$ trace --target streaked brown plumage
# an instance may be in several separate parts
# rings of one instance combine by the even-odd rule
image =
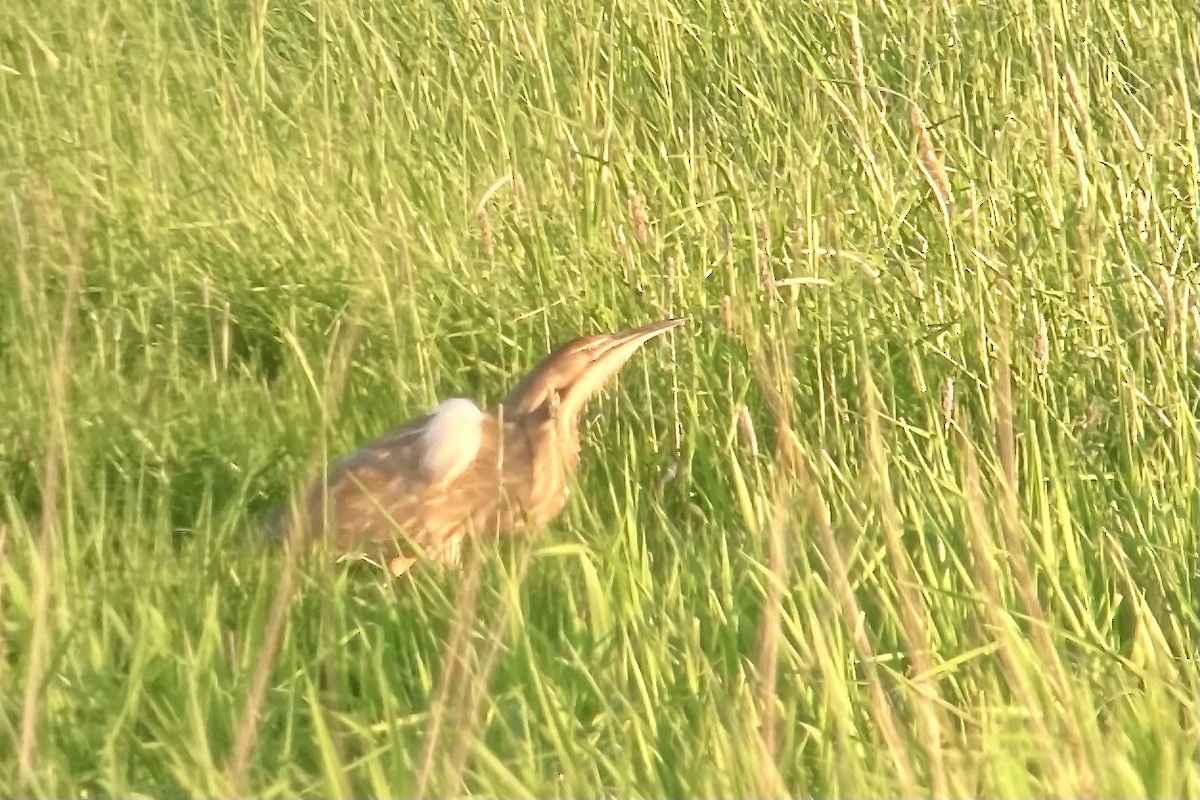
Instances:
[[[450,399],[427,414],[368,444],[338,462],[306,489],[298,505],[301,532],[328,539],[343,556],[365,556],[385,560],[392,575],[400,576],[414,564],[417,547],[434,561],[452,565],[460,562],[462,543],[469,534],[508,536],[546,523],[560,512],[566,503],[568,481],[579,462],[578,419],[585,405],[646,341],[684,323],[674,319],[616,333],[583,337],[560,346],[514,387],[495,410],[482,411],[467,399]],[[277,532],[284,535],[291,531],[293,518],[286,507],[275,514]]]

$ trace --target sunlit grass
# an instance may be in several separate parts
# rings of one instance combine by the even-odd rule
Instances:
[[[1198,795],[1197,370],[1196,10],[1180,4],[554,4],[59,2],[0,7],[0,793],[47,796],[304,795]],[[528,546],[486,548],[466,572],[385,585],[374,572],[304,557],[293,564],[254,541],[256,523],[310,469],[453,395],[493,402],[558,341],[669,316],[688,317],[689,326],[638,355],[586,416],[584,466],[565,514]]]

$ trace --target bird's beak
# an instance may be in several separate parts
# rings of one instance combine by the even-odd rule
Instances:
[[[561,411],[575,417],[591,397],[612,377],[618,372],[641,346],[651,339],[668,331],[681,326],[686,322],[682,319],[669,319],[626,331],[596,337],[584,351],[590,358],[590,362],[580,372],[573,381],[562,388]]]
[[[563,345],[556,350],[515,386],[504,402],[505,408],[520,413],[529,413],[555,397],[558,412],[568,419],[574,419],[586,403],[630,358],[648,340],[684,324],[684,319],[669,319],[621,332],[584,337]]]
[[[619,353],[625,355],[619,360],[622,364],[643,344],[656,336],[683,325],[686,320],[680,319],[668,319],[637,328],[609,335],[609,340],[599,348],[594,360],[599,361],[617,357]]]

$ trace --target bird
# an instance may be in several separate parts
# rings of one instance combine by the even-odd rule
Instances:
[[[587,404],[646,342],[684,324],[684,319],[671,318],[631,329],[577,338],[559,346],[513,386],[498,405],[487,410],[460,396],[443,401],[429,413],[410,421],[340,459],[304,489],[297,501],[280,506],[271,516],[271,526],[277,537],[298,535],[327,540],[340,555],[338,560],[365,559],[385,567],[394,579],[406,575],[423,556],[445,567],[461,567],[464,542],[473,535],[517,536],[543,527],[564,509],[569,495],[569,480],[580,464],[579,417]]]

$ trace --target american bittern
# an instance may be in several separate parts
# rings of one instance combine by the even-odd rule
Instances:
[[[414,544],[432,560],[449,566],[460,563],[463,540],[470,534],[505,536],[545,524],[560,512],[566,503],[569,479],[579,462],[578,419],[585,405],[646,341],[684,323],[677,318],[626,331],[583,337],[560,346],[514,387],[495,410],[482,410],[470,400],[455,398],[341,459],[306,489],[297,506],[298,520],[286,508],[276,512],[276,532],[287,536],[297,523],[305,534],[327,538],[343,556],[379,558],[397,578],[415,564]]]

